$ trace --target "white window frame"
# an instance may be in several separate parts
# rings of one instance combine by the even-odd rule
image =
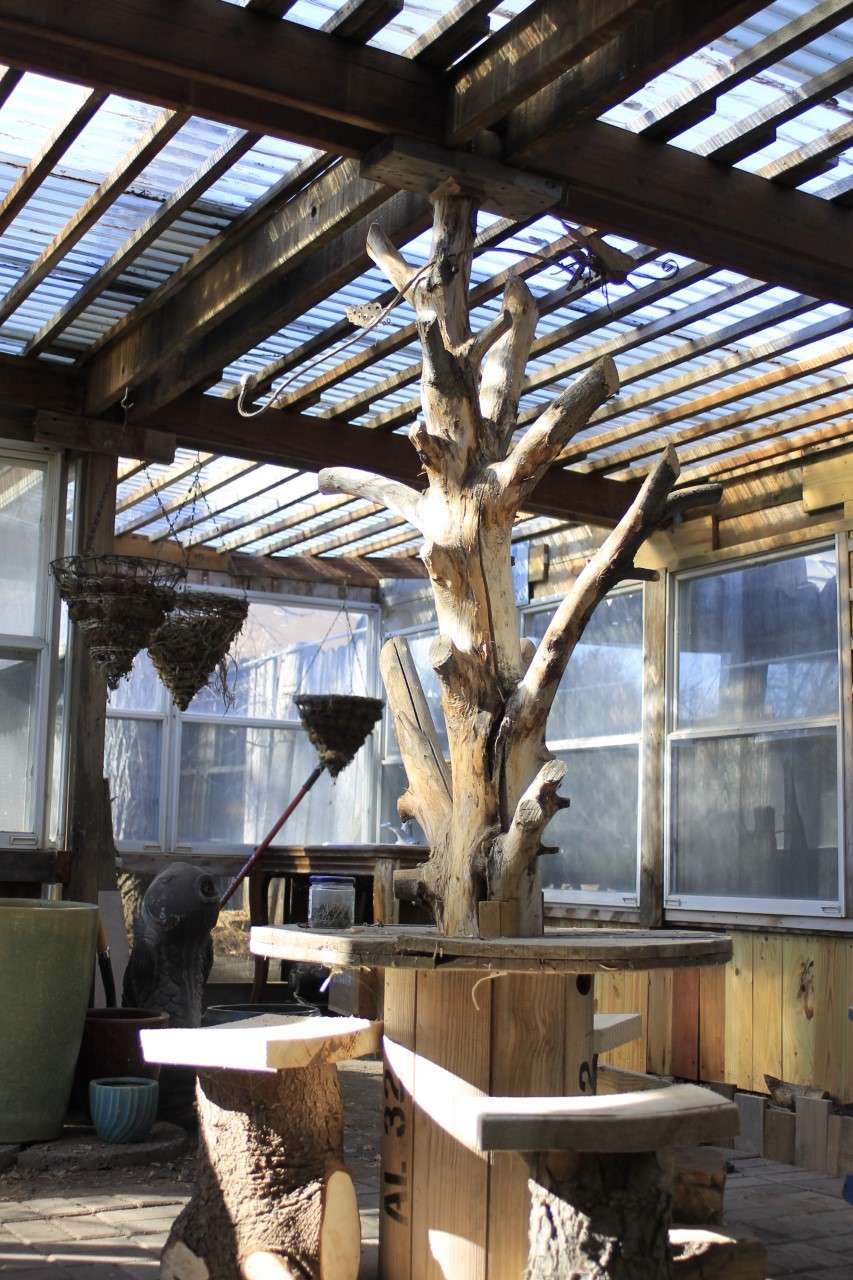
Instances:
[[[643,766],[643,728],[645,704],[645,684],[641,681],[640,724],[636,733],[592,736],[583,738],[555,739],[546,736],[547,748],[556,753],[612,747],[636,746],[637,752],[638,780],[637,797],[637,821],[634,892],[604,891],[560,890],[544,886],[544,905],[613,908],[628,911],[638,911],[640,907],[641,879],[642,829],[644,773]],[[643,588],[641,584],[627,584],[607,593],[607,599],[637,593],[641,604],[641,647],[645,663],[645,612],[643,608]],[[538,599],[520,608],[523,634],[523,618],[541,612],[553,612],[564,599],[563,594],[545,599]]]
[[[664,910],[683,916],[694,913],[737,915],[751,917],[781,916],[819,919],[844,917],[845,911],[845,789],[843,747],[844,699],[841,643],[843,635],[842,609],[850,604],[842,599],[842,576],[839,571],[839,551],[836,541],[824,540],[793,545],[776,552],[737,558],[672,574],[669,586],[668,610],[669,616],[666,673],[666,735],[664,780]],[[672,783],[672,746],[679,741],[705,741],[712,738],[760,735],[781,737],[787,732],[836,727],[836,743],[838,860],[837,864],[838,894],[835,900],[812,900],[721,896],[674,893],[671,887],[674,845],[674,789]],[[828,550],[834,558],[837,589],[836,629],[838,665],[838,701],[836,715],[781,721],[742,722],[685,729],[677,729],[679,640],[678,633],[678,592],[680,583],[700,577],[708,577],[782,560],[806,556]]]
[[[107,719],[162,721],[159,833],[157,842],[115,841],[119,852],[143,851],[170,855],[193,852],[212,856],[248,852],[255,846],[251,843],[229,843],[226,850],[221,842],[199,841],[190,843],[178,840],[179,801],[183,723],[223,725],[238,728],[306,732],[298,718],[279,719],[223,714],[181,712],[174,704],[164,687],[165,707],[164,711],[139,711],[121,708],[107,708]],[[334,615],[341,611],[343,601],[319,597],[257,591],[192,583],[187,585],[187,591],[208,591],[245,598],[251,603],[282,607],[306,607]],[[373,730],[361,751],[370,753],[365,770],[364,794],[359,809],[362,815],[362,839],[353,839],[353,843],[368,842],[376,824],[377,788],[371,784],[376,775],[377,732]],[[370,696],[378,695],[378,632],[379,606],[371,602],[352,601],[347,603],[350,612],[368,614],[368,631],[365,661],[365,676]],[[282,810],[292,796],[281,795]],[[287,843],[286,830],[281,840]]]
[[[37,570],[37,588],[35,629],[29,636],[0,632],[0,657],[23,654],[36,656],[34,723],[35,728],[31,764],[32,812],[33,822],[30,830],[0,831],[0,848],[45,848],[52,744],[50,729],[51,694],[54,674],[54,644],[58,629],[59,598],[49,571],[49,564],[59,553],[60,522],[59,513],[61,458],[54,450],[0,440],[0,461],[44,466],[45,476],[44,499],[44,533]]]

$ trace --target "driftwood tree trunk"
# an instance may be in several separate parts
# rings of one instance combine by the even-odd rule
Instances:
[[[414,307],[423,355],[421,385],[423,418],[409,433],[428,481],[424,493],[369,472],[333,468],[321,472],[320,489],[369,498],[406,517],[424,536],[423,556],[433,587],[439,632],[430,658],[441,683],[450,754],[450,780],[428,734],[412,720],[410,702],[388,690],[409,787],[397,806],[403,818],[415,817],[426,832],[432,853],[420,870],[420,894],[432,907],[440,930],[448,934],[478,936],[481,902],[490,901],[493,932],[527,935],[542,933],[538,863],[545,826],[567,801],[557,794],[565,769],[545,748],[545,723],[563,671],[594,607],[620,579],[644,576],[632,563],[646,536],[685,507],[716,500],[718,490],[697,490],[669,496],[679,472],[674,452],[667,450],[626,515],[585,567],[536,648],[521,639],[511,577],[511,532],[517,512],[564,446],[619,384],[611,359],[599,360],[567,389],[514,441],[519,397],[537,318],[535,300],[521,279],[509,279],[498,319],[474,335],[469,326],[468,295],[476,210],[469,199],[455,194],[435,196],[432,256],[425,270],[412,268],[377,226],[369,231],[369,255]]]
[[[668,1153],[600,1154],[577,1154],[570,1152],[547,1152],[532,1158],[529,1260],[524,1280],[561,1280],[572,1275],[591,1280],[668,1280],[670,1273],[668,1254],[668,1228],[671,1216],[671,1160]]]
[[[321,1065],[272,1073],[241,1071],[200,1071],[197,1090],[200,1138],[193,1196],[175,1221],[161,1256],[161,1280],[355,1280],[359,1268],[360,1226],[356,1197],[351,1177],[343,1164],[343,1109],[336,1067]]]

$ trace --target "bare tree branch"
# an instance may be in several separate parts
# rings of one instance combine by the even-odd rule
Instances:
[[[619,381],[615,364],[609,356],[597,362],[581,377],[571,384],[531,425],[503,462],[498,464],[508,501],[516,505],[535,487],[548,467],[555,461],[564,445],[588,420],[592,412],[618,389]]]
[[[521,726],[544,726],[559,682],[574,649],[595,607],[611,588],[621,580],[643,578],[644,572],[634,564],[635,556],[648,536],[658,527],[672,518],[674,512],[670,492],[678,477],[680,468],[675,452],[669,445],[641,488],[634,501],[617,526],[586,564],[553,617],[525,674],[507,708],[503,735],[512,738],[522,731]],[[705,505],[718,499],[721,489],[703,485],[701,492],[686,490],[675,496],[679,512],[689,505]]]
[[[386,276],[394,288],[404,295],[410,291],[413,280],[420,274],[418,270],[410,265],[398,250],[380,225],[374,223],[369,229],[366,245],[368,255],[376,265]]]
[[[483,366],[479,395],[482,417],[491,423],[496,445],[495,457],[503,457],[515,428],[524,372],[538,319],[538,312],[533,295],[520,277],[510,277],[505,287],[503,308],[512,318],[511,328],[493,346]]]
[[[326,468],[320,471],[318,478],[318,488],[323,493],[339,492],[370,500],[400,515],[422,532],[421,514],[423,499],[419,492],[405,484],[374,473],[353,468]]]
[[[570,801],[557,793],[568,766],[558,759],[549,759],[540,769],[533,781],[520,798],[508,830],[495,844],[490,865],[489,884],[491,895],[497,898],[511,898],[517,896],[517,885],[521,876],[531,863],[543,850],[541,838],[545,828],[559,810],[569,807]]]

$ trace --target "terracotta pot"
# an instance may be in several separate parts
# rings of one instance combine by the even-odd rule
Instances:
[[[83,1035],[75,1073],[72,1100],[77,1107],[88,1111],[89,1084],[92,1079],[103,1077],[142,1077],[156,1080],[159,1076],[159,1065],[145,1063],[139,1039],[139,1030],[169,1026],[168,1014],[137,1008],[90,1008],[86,1014]]]

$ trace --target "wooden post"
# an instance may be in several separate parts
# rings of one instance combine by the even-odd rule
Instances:
[[[66,809],[66,845],[71,855],[70,879],[65,896],[72,900],[97,903],[99,888],[116,886],[107,789],[104,785],[104,747],[107,689],[105,675],[91,661],[85,645],[73,635],[70,646],[70,675],[68,689],[68,771]],[[79,552],[87,545],[94,553],[109,554],[113,548],[117,459],[114,455],[86,454],[79,460],[77,478],[76,541]],[[112,882],[106,876],[104,852],[113,864]],[[109,849],[104,849],[109,835]]]

